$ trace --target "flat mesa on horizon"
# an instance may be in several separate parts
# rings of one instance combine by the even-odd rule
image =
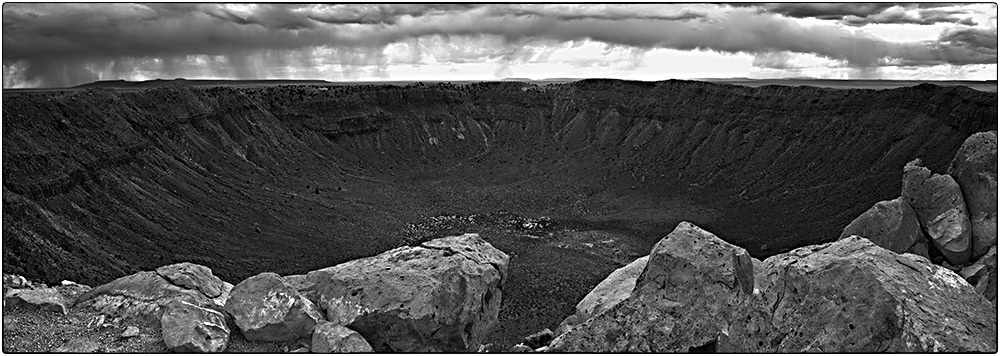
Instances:
[[[348,85],[406,85],[418,83],[443,83],[522,82],[540,85],[559,83],[570,83],[585,80],[617,80],[600,78],[549,78],[541,79],[519,78],[505,78],[501,80],[468,80],[374,81],[354,81],[340,82],[317,79],[270,79],[248,80],[210,79],[191,79],[178,78],[174,79],[158,79],[142,81],[113,80],[99,81],[83,84],[68,88],[39,88],[26,90],[61,90],[94,88],[135,89],[155,87],[180,86],[255,86],[288,85],[337,86]],[[697,79],[680,79],[684,81],[699,81],[723,84],[730,84],[754,87],[769,85],[796,86],[808,86],[844,89],[887,89],[914,86],[922,84],[931,84],[941,86],[965,86],[979,91],[998,92],[997,80],[886,80],[882,79],[864,80],[835,79],[797,78],[765,79],[745,78],[699,78]],[[652,81],[655,82],[664,82],[672,80]]]

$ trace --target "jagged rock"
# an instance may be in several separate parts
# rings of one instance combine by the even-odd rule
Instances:
[[[927,240],[921,229],[916,212],[901,198],[878,202],[871,208],[853,220],[842,232],[840,239],[855,235],[867,238],[876,244],[897,253],[911,253],[928,257],[928,251]]]
[[[43,288],[41,289],[21,289],[23,290],[12,289],[7,292],[4,297],[5,306],[20,305],[27,308],[52,310],[64,314],[68,312],[67,306],[68,302],[55,288]]]
[[[28,280],[22,276],[4,273],[2,276],[2,285],[5,290],[8,288],[27,288],[31,286]]]
[[[70,340],[58,347],[52,350],[53,353],[98,353],[101,349],[101,345],[94,341],[83,337],[79,337]]]
[[[497,320],[509,257],[473,233],[431,240],[416,247],[400,247],[372,257],[351,261],[332,267],[310,272],[306,277],[327,312],[327,319],[339,325],[346,325],[360,333],[377,352],[475,352],[485,334]]]
[[[86,322],[86,327],[91,329],[95,329],[100,327],[104,325],[107,318],[105,314],[96,314],[89,318]]]
[[[751,261],[754,275],[754,294],[758,294],[760,290],[768,288],[767,281],[763,277],[764,273],[767,273],[763,262],[755,258],[751,257]]]
[[[976,259],[985,254],[993,246],[997,245],[997,203],[998,199],[997,192],[998,187],[997,176],[998,168],[997,164],[998,160],[997,131],[975,133],[967,138],[956,154],[948,170],[948,174],[953,177],[961,189],[966,206],[972,229],[972,259]]]
[[[950,264],[947,260],[944,260],[938,265],[949,270],[953,272],[958,273],[962,268],[962,266],[958,266]]]
[[[555,334],[560,335],[575,326],[588,320],[594,316],[599,315],[616,305],[629,296],[634,288],[636,280],[648,262],[649,256],[645,256],[635,260],[627,265],[613,271],[577,304],[575,314],[568,317],[560,324]]]
[[[115,317],[101,325],[101,328],[117,328],[120,323],[121,323],[122,319],[118,317]]]
[[[228,300],[231,294],[231,292],[234,286],[233,284],[227,282],[223,282],[220,295],[212,299],[215,305],[224,306]]]
[[[364,353],[373,351],[371,346],[361,335],[354,331],[343,326],[328,322],[322,322],[316,326],[312,336],[312,344],[311,348],[314,353]]]
[[[309,336],[318,322],[324,320],[321,312],[308,300],[292,287],[285,283],[278,274],[267,272],[249,278],[239,283],[233,288],[225,307],[243,334],[248,340],[271,341],[287,341]]]
[[[730,244],[688,222],[681,222],[670,234],[655,245],[650,254],[648,263],[638,278],[632,294],[618,305],[559,336],[549,346],[549,352],[645,352],[668,353],[694,351],[710,351],[719,336],[727,331],[733,304],[751,294],[754,286],[752,260],[745,250]]]
[[[139,336],[140,332],[139,328],[135,326],[128,326],[122,333],[120,336],[122,338],[129,338]]]
[[[190,289],[196,289],[210,298],[214,298],[218,297],[222,294],[224,286],[224,282],[213,274],[211,270],[207,267],[186,262],[159,267],[155,272],[173,284]]]
[[[224,351],[228,345],[230,331],[226,323],[226,316],[222,313],[179,300],[176,300],[167,305],[161,319],[162,338],[168,349],[175,352],[200,353]]]
[[[546,328],[525,338],[522,343],[527,346],[533,349],[536,349],[543,346],[547,346],[552,341],[554,337],[554,333],[550,329]]]
[[[78,298],[84,294],[92,289],[90,286],[85,285],[67,281],[62,281],[70,283],[62,283],[61,285],[54,287],[60,294],[64,296],[67,302],[67,306],[72,306]]]
[[[727,336],[720,340],[718,351],[728,353],[790,353],[813,352],[839,353],[976,352],[997,352],[997,312],[959,276],[916,255],[893,253],[861,237],[853,236],[831,243],[804,247],[765,259],[764,285],[768,286],[752,298],[739,303]]]
[[[988,269],[984,264],[975,263],[962,268],[958,273],[959,275],[972,285],[974,286],[980,279],[988,274]]]
[[[966,211],[965,202],[959,186],[950,175],[931,174],[930,170],[922,166],[921,159],[915,159],[904,166],[902,197],[916,212],[922,226],[937,249],[946,259],[954,265],[960,265],[969,261],[972,253],[971,226]]]
[[[995,309],[997,306],[998,285],[997,262],[997,247],[993,246],[987,253],[974,263],[962,269],[959,273],[968,282],[973,286],[977,292],[983,295],[986,299],[990,301]]]
[[[532,348],[526,345],[522,344],[518,344],[513,346],[512,346],[508,352],[509,353],[529,353],[534,351]]]
[[[289,351],[289,353],[310,353],[311,351],[309,347],[300,347],[293,350]]]
[[[80,296],[76,303],[75,307],[91,309],[105,314],[126,317],[138,317],[150,323],[159,323],[165,306],[175,300],[182,300],[198,306],[221,310],[222,306],[215,303],[212,298],[195,289],[190,289],[173,284],[156,273],[151,271],[145,271],[119,278],[106,284],[96,287]]]

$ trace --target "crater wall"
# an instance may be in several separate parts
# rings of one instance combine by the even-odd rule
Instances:
[[[499,210],[601,224],[631,232],[650,246],[684,218],[763,258],[798,246],[835,240],[844,226],[875,202],[898,196],[902,165],[918,156],[933,171],[943,172],[963,140],[974,132],[996,129],[997,94],[956,87],[921,86],[887,90],[847,90],[775,86],[755,88],[687,81],[645,82],[589,80],[541,87],[513,82],[454,85],[180,87],[131,90],[94,89],[4,94],[3,101],[3,270],[52,283],[67,279],[95,285],[134,272],[184,260],[209,266],[225,280],[240,280],[264,270],[288,274],[325,267],[399,246],[405,226],[440,213],[473,213]]]

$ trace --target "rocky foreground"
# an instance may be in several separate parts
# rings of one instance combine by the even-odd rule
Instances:
[[[917,160],[905,165],[901,198],[878,203],[846,226],[838,242],[803,247],[759,262],[744,251],[689,223],[682,223],[645,256],[611,274],[577,305],[576,313],[565,320],[554,333],[546,329],[515,349],[579,352],[707,352],[997,352],[997,133],[990,131],[972,135],[963,144],[945,174],[933,174]],[[547,342],[535,343],[543,334]]]
[[[481,339],[497,321],[509,257],[474,234],[433,239],[415,247],[401,247],[376,256],[352,261],[304,275],[282,276],[272,273],[262,273],[232,285],[217,278],[208,267],[189,263],[174,264],[124,277],[94,288],[70,282],[54,288],[32,283],[19,276],[4,275],[4,308],[8,314],[26,309],[41,309],[61,314],[95,331],[66,341],[54,349],[23,349],[11,347],[22,328],[14,318],[4,318],[4,352],[223,352],[229,348],[233,331],[239,330],[242,351],[276,351],[272,349],[247,347],[246,342],[284,343],[286,352],[290,345],[303,346],[291,351],[336,352],[470,352],[478,350]],[[141,337],[161,339],[151,345],[129,344],[124,340]],[[99,334],[107,329],[121,329],[120,337],[102,341]]]
[[[218,279],[208,267],[190,263],[174,264],[126,276],[94,288],[67,281],[52,287],[4,273],[3,352],[310,352],[462,352],[491,351],[610,352],[997,352],[997,338],[996,131],[975,134],[963,144],[946,174],[933,174],[917,160],[905,166],[900,198],[878,203],[846,227],[839,241],[803,247],[761,260],[691,223],[682,222],[644,257],[613,272],[579,303],[576,311],[553,332],[545,329],[509,350],[490,350],[481,343],[498,319],[510,257],[474,234],[445,237],[298,275],[257,274],[234,285]],[[63,329],[76,331],[70,339]]]

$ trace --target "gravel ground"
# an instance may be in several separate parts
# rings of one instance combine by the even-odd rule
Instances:
[[[67,315],[48,310],[28,309],[20,306],[4,307],[3,317],[2,350],[6,353],[48,353],[74,339],[92,340],[101,346],[97,352],[118,353],[162,353],[167,351],[159,336],[158,328],[127,321],[116,322],[109,320],[102,326],[94,326],[97,314],[82,312],[73,312]],[[121,338],[122,333],[130,324],[139,327],[141,335],[131,338]]]
[[[158,325],[150,325],[129,320],[121,320],[116,322],[112,319],[106,321],[104,326],[95,326],[94,322],[98,317],[97,313],[73,312],[67,315],[47,310],[28,309],[20,306],[4,307],[3,316],[2,349],[3,353],[49,353],[74,339],[91,340],[101,346],[95,352],[108,353],[169,353],[161,338],[161,333]],[[307,340],[283,342],[268,342],[248,341],[230,322],[231,333],[229,346],[226,352],[239,353],[279,353],[288,352],[307,345]],[[129,326],[137,326],[141,330],[138,337],[122,338],[121,334]]]

